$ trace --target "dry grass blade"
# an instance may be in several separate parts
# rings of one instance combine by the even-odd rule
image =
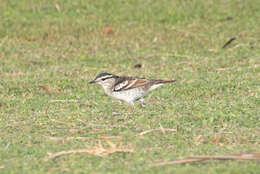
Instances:
[[[165,134],[165,130],[159,122],[159,124],[160,128],[163,134]]]
[[[55,4],[55,8],[56,8],[58,12],[61,12],[61,8],[60,8],[59,4]]]
[[[116,144],[113,143],[107,139],[105,139],[106,143],[113,149],[117,148],[116,147]]]
[[[152,129],[146,130],[138,134],[137,136],[141,136],[152,132],[155,131],[161,131],[165,133],[167,131],[175,132],[178,130],[174,129],[166,128],[161,129],[163,128],[159,128],[157,129]]]
[[[59,102],[63,103],[67,103],[80,102],[79,100],[50,100],[50,103],[55,103]]]
[[[120,136],[105,136],[101,135],[100,137],[99,135],[99,138],[104,139],[122,139],[124,137]]]
[[[198,159],[213,160],[260,160],[260,153],[257,153],[253,154],[245,154],[229,155],[225,155],[209,156],[199,156],[189,157],[192,159]]]
[[[117,145],[108,140],[106,140],[109,146],[108,148],[105,148],[102,144],[100,140],[97,146],[84,148],[85,149],[78,149],[66,151],[63,151],[55,153],[48,153],[48,157],[45,158],[46,161],[52,159],[54,159],[60,156],[65,155],[72,154],[83,153],[87,153],[93,155],[100,156],[107,155],[112,153],[121,152],[134,152],[134,149],[130,147],[128,147],[121,145],[117,146]]]
[[[50,140],[55,141],[62,141],[77,140],[89,140],[89,138],[87,137],[50,137],[44,136]]]
[[[90,150],[86,149],[78,149],[76,150],[62,151],[55,153],[48,153],[49,156],[46,158],[45,159],[45,160],[54,159],[59,156],[70,154],[83,153],[90,153]]]
[[[163,162],[154,164],[151,166],[162,166],[166,165],[181,164],[195,162],[197,162],[209,160],[260,160],[260,153],[255,153],[251,154],[245,154],[229,155],[225,155],[207,156],[197,156],[187,157],[189,158],[173,161]]]
[[[53,119],[50,118],[50,121],[55,122],[61,124],[70,125],[71,126],[75,126],[75,124],[74,123],[62,121]]]

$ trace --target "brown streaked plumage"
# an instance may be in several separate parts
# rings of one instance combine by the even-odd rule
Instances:
[[[117,76],[109,73],[101,73],[93,80],[89,83],[96,83],[100,84],[103,88],[106,94],[115,98],[125,101],[131,105],[134,105],[134,101],[140,101],[143,106],[144,103],[144,98],[143,98],[148,92],[153,90],[162,85],[168,83],[172,83],[176,81],[177,80],[150,80],[142,78],[134,77]]]

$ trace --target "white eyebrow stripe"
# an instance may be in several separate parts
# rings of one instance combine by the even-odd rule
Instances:
[[[97,79],[104,79],[112,77],[114,75],[105,75],[107,76],[102,76]]]

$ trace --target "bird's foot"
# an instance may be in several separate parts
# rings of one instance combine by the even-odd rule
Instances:
[[[143,108],[144,107],[146,106],[144,98],[141,98],[138,100]]]

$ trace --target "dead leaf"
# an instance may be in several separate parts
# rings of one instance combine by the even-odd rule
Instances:
[[[193,119],[196,120],[200,119],[199,118],[197,115],[193,115]]]
[[[141,64],[138,64],[134,65],[134,68],[141,68],[143,66]]]
[[[48,87],[44,86],[39,86],[39,90],[42,90],[47,92],[50,93],[50,89]]]
[[[220,137],[221,138],[219,134],[216,134],[212,141],[212,142],[217,143],[221,142],[220,141]]]
[[[199,135],[196,139],[198,140],[195,140],[199,143],[198,144],[205,142],[205,140],[202,135]]]
[[[233,17],[229,16],[225,18],[220,21],[229,21],[233,20]]]
[[[104,32],[105,36],[108,36],[112,34],[113,32],[112,28],[110,26],[106,26],[104,29]]]
[[[0,170],[1,169],[5,168],[5,166],[0,166]]]

